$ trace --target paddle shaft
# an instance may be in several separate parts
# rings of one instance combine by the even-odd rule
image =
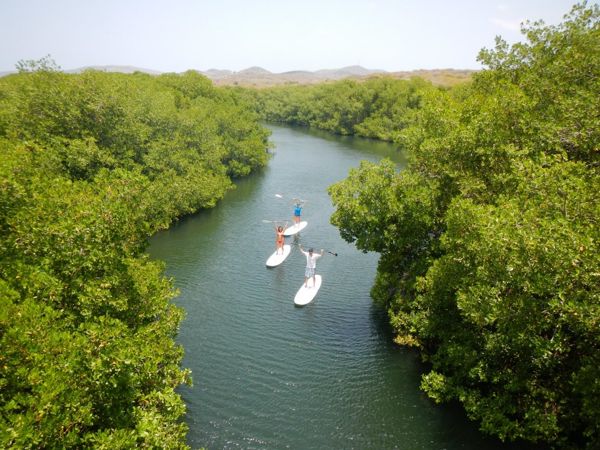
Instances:
[[[324,250],[325,252],[337,257],[338,255],[338,253],[327,250]],[[312,248],[316,248],[318,247],[314,247]],[[304,247],[306,247],[305,245]]]

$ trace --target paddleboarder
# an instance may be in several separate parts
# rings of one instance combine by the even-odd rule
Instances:
[[[306,257],[306,261],[307,261],[306,265],[304,283],[305,287],[308,287],[307,282],[309,278],[313,278],[313,288],[315,285],[315,278],[316,260],[321,257],[324,253],[324,249],[321,249],[321,254],[314,253],[313,248],[309,248],[308,252],[304,251],[301,245],[299,245],[300,250]]]
[[[294,199],[294,213],[293,217],[295,224],[299,223],[301,219],[301,215],[304,202],[305,201],[303,201],[299,199]]]
[[[288,221],[287,223],[287,220],[283,226],[281,225],[277,222],[275,223],[276,239],[276,253],[279,253],[279,250],[281,250],[281,254],[283,254],[283,248],[285,241],[284,233],[287,228]]]

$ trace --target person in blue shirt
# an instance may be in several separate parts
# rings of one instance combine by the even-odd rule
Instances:
[[[298,224],[301,220],[302,209],[305,202],[302,200],[298,199],[294,199],[294,213],[293,217],[295,225],[296,224]]]

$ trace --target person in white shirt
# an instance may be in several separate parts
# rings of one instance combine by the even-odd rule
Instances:
[[[307,262],[305,272],[305,276],[304,283],[305,287],[308,287],[307,282],[309,278],[313,278],[313,288],[315,285],[315,278],[316,260],[322,256],[323,256],[324,251],[322,248],[320,254],[313,253],[313,248],[309,248],[308,252],[304,251],[301,245],[299,245],[300,250],[306,257]]]

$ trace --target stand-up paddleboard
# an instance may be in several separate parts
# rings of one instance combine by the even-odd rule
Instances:
[[[318,292],[321,286],[322,279],[321,275],[315,275],[314,279],[315,283],[314,287],[312,278],[307,281],[308,287],[305,287],[304,282],[298,291],[294,299],[294,303],[299,306],[303,306],[311,302],[314,298]]]
[[[284,231],[284,236],[291,236],[296,234],[305,228],[308,224],[306,221],[302,221],[289,227]]]
[[[291,251],[291,245],[283,245],[283,253],[280,252],[279,249],[275,252],[267,259],[266,264],[267,267],[274,267],[280,265],[289,255]]]

